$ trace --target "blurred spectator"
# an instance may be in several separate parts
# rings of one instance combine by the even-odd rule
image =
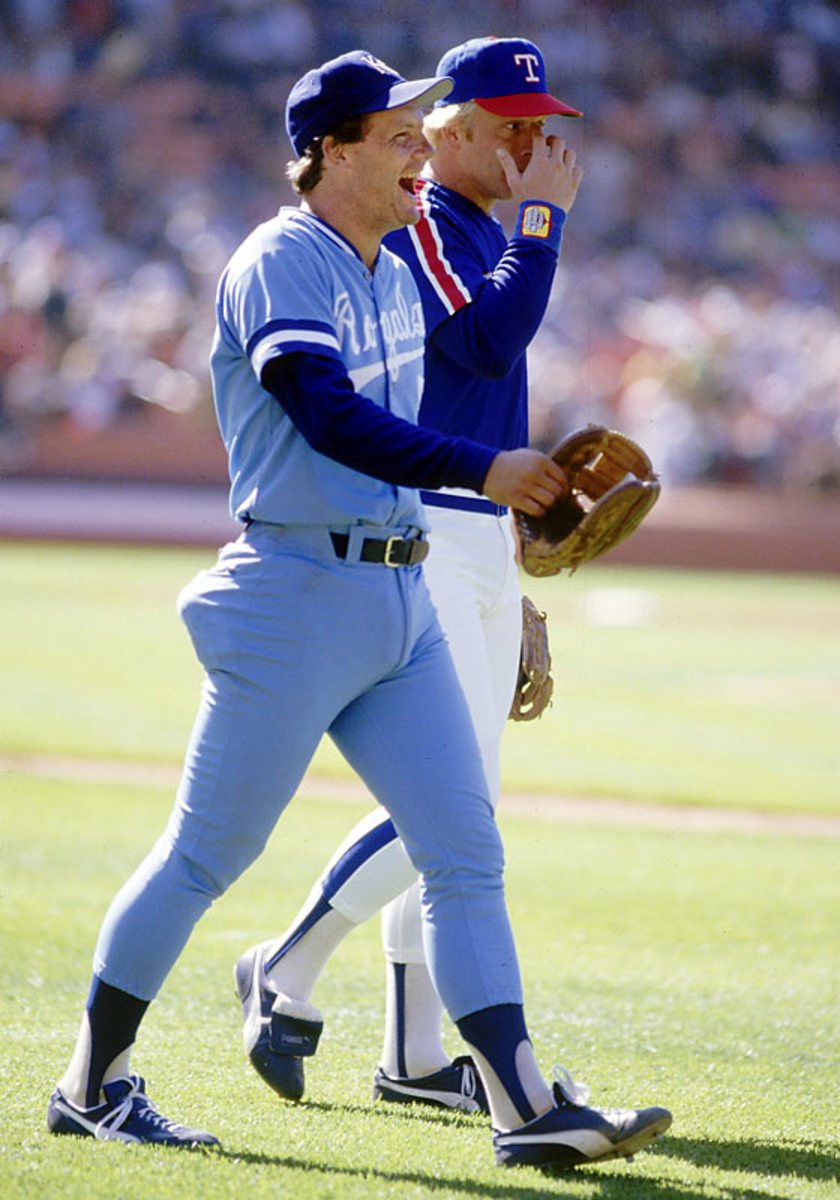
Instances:
[[[471,35],[520,33],[539,41],[557,90],[586,111],[584,121],[559,125],[587,169],[546,320],[531,353],[534,440],[543,443],[589,419],[616,423],[643,441],[666,477],[677,482],[704,480],[840,489],[840,169],[835,120],[840,102],[840,11],[827,0],[723,0],[722,4],[548,0],[392,1],[387,22],[370,0],[9,0],[0,10],[0,467],[23,469],[44,423],[61,420],[81,429],[105,428],[157,405],[188,416],[209,409],[207,368],[216,280],[228,254],[253,225],[294,199],[284,179],[283,101],[292,81],[312,63],[357,46],[368,46],[407,74],[429,74],[443,49]]]

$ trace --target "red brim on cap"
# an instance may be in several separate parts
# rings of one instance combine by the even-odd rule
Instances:
[[[496,115],[512,117],[538,117],[556,114],[581,118],[582,113],[547,93],[528,92],[497,97],[475,98],[475,103],[487,111]]]

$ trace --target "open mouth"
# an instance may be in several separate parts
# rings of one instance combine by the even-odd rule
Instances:
[[[412,196],[414,195],[416,180],[416,176],[410,176],[406,175],[399,179],[399,184],[400,188]]]

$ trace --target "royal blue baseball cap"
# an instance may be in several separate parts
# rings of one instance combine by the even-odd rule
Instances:
[[[286,130],[297,155],[301,156],[314,139],[326,135],[343,120],[353,116],[392,109],[411,102],[423,105],[431,105],[448,94],[452,87],[451,79],[439,77],[408,81],[368,51],[356,50],[341,55],[306,73],[292,88],[286,104]]]
[[[550,94],[547,89],[544,60],[538,47],[528,39],[484,37],[472,39],[447,51],[438,64],[436,73],[453,78],[454,86],[446,98],[446,104],[474,101],[482,108],[496,115],[512,117],[538,117],[553,114],[580,117],[582,113]]]

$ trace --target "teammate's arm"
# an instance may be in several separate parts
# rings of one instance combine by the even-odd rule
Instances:
[[[496,152],[512,197],[519,206],[516,229],[495,269],[485,277],[471,245],[458,224],[430,213],[426,219],[438,226],[431,241],[442,245],[445,259],[469,289],[471,299],[440,324],[426,312],[430,343],[459,365],[482,377],[500,378],[508,373],[530,344],[543,318],[560,250],[563,227],[576,198],[583,174],[574,150],[567,148],[563,138],[534,136],[530,158],[521,173],[509,151],[500,147]],[[417,254],[425,255],[420,238],[416,238]]]
[[[261,371],[261,383],[278,401],[314,450],[360,472],[396,485],[421,488],[464,487],[491,497],[497,503],[514,505],[538,516],[565,489],[565,476],[548,457],[532,450],[497,451],[466,438],[451,438],[393,415],[357,392],[342,365],[333,357],[297,352],[270,358]]]
[[[558,257],[566,212],[551,205],[540,205],[549,213],[550,225],[545,238],[518,233],[512,237],[493,272],[482,281],[470,302],[459,308],[431,332],[428,342],[456,363],[480,377],[503,378],[525,351],[539,328],[547,306]],[[520,209],[517,228],[521,226],[530,204],[523,204]]]

